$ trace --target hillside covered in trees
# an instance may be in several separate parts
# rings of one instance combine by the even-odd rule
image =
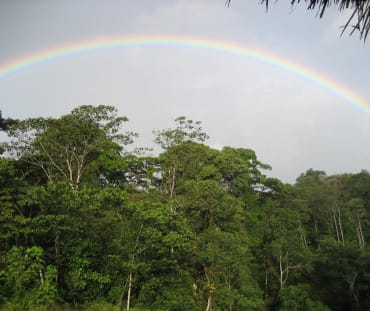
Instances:
[[[370,310],[370,251],[369,246],[370,174],[365,170],[356,174],[328,176],[322,171],[309,170],[298,177],[294,186],[263,175],[269,166],[259,161],[254,151],[249,149],[226,147],[219,151],[206,145],[207,136],[200,123],[181,117],[176,120],[176,128],[155,131],[155,141],[163,150],[158,156],[149,156],[142,150],[130,153],[127,146],[137,137],[135,133],[121,131],[128,119],[119,116],[113,106],[82,106],[59,118],[35,118],[9,122],[3,128],[11,139],[1,144],[0,173],[0,304],[8,310],[52,310],[58,308],[105,310],[192,310],[196,311],[287,310],[321,311],[332,310]]]

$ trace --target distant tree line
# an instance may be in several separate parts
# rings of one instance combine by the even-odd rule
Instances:
[[[5,119],[4,120],[2,116],[2,112],[0,109],[0,131],[4,131],[8,130],[9,127],[16,122],[16,120],[9,118]]]
[[[155,141],[163,150],[156,156],[128,151],[128,146],[138,135],[133,132],[121,132],[128,119],[119,115],[114,106],[82,106],[59,118],[31,118],[12,122],[3,127],[10,138],[1,144],[0,171],[0,305],[10,310],[57,310],[61,308],[91,310],[214,310],[278,310],[283,311],[370,310],[370,250],[369,246],[370,174],[365,170],[358,173],[327,176],[324,172],[311,169],[300,175],[294,185],[285,184],[277,179],[267,177],[264,173],[270,166],[259,161],[252,149],[228,147],[217,150],[206,145],[207,136],[200,122],[181,117],[175,119],[175,127],[155,131]]]

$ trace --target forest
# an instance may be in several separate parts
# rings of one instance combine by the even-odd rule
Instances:
[[[298,177],[293,185],[265,175],[270,165],[260,162],[252,149],[225,146],[220,151],[205,144],[208,137],[200,122],[183,117],[176,118],[174,127],[155,131],[153,138],[162,151],[154,156],[145,148],[129,148],[137,137],[136,133],[124,130],[128,121],[115,107],[84,105],[59,118],[1,119],[1,131],[7,135],[0,147],[0,310],[133,310],[209,311],[270,310],[291,311],[370,310],[370,251],[369,247],[370,175],[368,171],[329,176],[323,171],[309,169]]]

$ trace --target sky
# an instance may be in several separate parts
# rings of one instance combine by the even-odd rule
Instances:
[[[268,12],[259,0],[232,0],[230,7],[225,6],[225,0],[62,0],[0,0],[0,68],[9,63],[46,50],[99,39],[152,36],[190,37],[222,43],[227,42],[247,48],[254,48],[309,69],[348,89],[367,104],[367,109],[362,109],[321,84],[278,66],[250,57],[213,49],[186,46],[157,44],[93,51],[72,55],[41,63],[0,78],[0,109],[4,117],[22,119],[30,117],[59,117],[82,105],[113,105],[130,120],[125,129],[137,131],[140,135],[136,145],[153,146],[153,131],[174,126],[173,120],[179,116],[201,121],[204,129],[210,137],[206,144],[218,149],[227,146],[254,149],[260,161],[273,166],[268,175],[290,183],[309,168],[323,170],[328,174],[355,173],[363,169],[370,170],[370,42],[361,41],[358,34],[340,36],[341,26],[345,24],[350,11],[338,12],[336,7],[329,8],[321,20],[316,11],[307,11],[304,3],[291,8],[289,0],[270,1]]]

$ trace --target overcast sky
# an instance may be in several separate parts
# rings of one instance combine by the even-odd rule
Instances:
[[[315,83],[286,70],[250,58],[212,50],[161,45],[91,52],[67,57],[28,68],[0,80],[0,108],[4,117],[21,118],[40,116],[58,117],[83,104],[116,106],[121,114],[130,118],[129,127],[140,133],[139,145],[151,145],[153,138],[152,130],[170,127],[174,118],[181,115],[203,122],[204,128],[211,138],[207,143],[213,147],[231,146],[254,149],[261,161],[271,165],[273,169],[269,174],[286,182],[294,182],[298,175],[309,168],[325,170],[329,174],[358,171],[370,168],[370,115],[343,98]],[[51,48],[94,39],[154,34],[178,36],[183,35],[221,41],[228,41],[269,52],[312,69],[350,89],[370,102],[370,42],[365,43],[359,39],[357,34],[340,36],[340,26],[344,25],[349,12],[339,13],[336,8],[327,11],[323,19],[319,19],[316,11],[307,11],[304,4],[291,8],[288,0],[271,1],[268,13],[258,0],[233,0],[229,8],[225,7],[225,0],[35,0],[0,0],[0,66],[16,59]]]

